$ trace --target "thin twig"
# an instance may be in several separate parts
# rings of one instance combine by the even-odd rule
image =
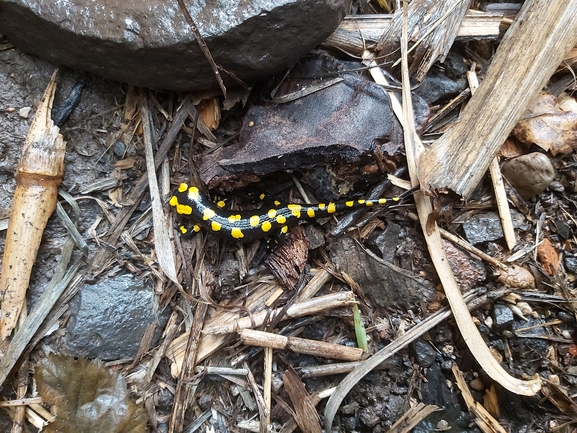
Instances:
[[[185,5],[183,0],[177,0],[180,8],[186,20],[190,26],[195,36],[198,45],[200,49],[209,63],[214,73],[215,77],[224,96],[226,97],[226,88],[224,84],[221,76],[219,72],[218,67],[214,61],[209,49],[199,31],[193,19],[187,9]]]

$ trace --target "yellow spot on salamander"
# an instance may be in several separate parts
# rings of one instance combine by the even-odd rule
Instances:
[[[221,228],[222,227],[221,224],[216,221],[212,221],[211,223],[211,227],[213,231],[219,231]]]
[[[366,206],[368,207],[372,207],[374,205],[374,201],[372,200],[367,200],[365,203]]]
[[[171,206],[175,207],[177,213],[181,215],[188,215],[192,214],[192,207],[187,205],[182,205],[178,202],[178,198],[176,196],[172,196],[169,202]]]
[[[194,224],[193,229],[194,232],[197,233],[201,231],[201,226],[197,224]]]
[[[260,201],[261,200],[265,200],[263,199],[267,196],[263,193],[262,192],[259,196]]]
[[[188,188],[188,184],[186,183],[181,183],[179,186],[178,191],[182,193],[183,192],[185,192]]]
[[[230,215],[228,218],[229,223],[233,224],[237,221],[240,221],[241,219],[241,215],[237,214],[235,215]]]
[[[270,209],[267,214],[270,219],[274,219],[277,213],[278,212],[274,209]]]
[[[282,215],[278,215],[276,218],[277,223],[282,224],[286,223],[286,217]]]
[[[282,234],[286,234],[288,231],[288,226],[284,225],[286,226],[282,226],[281,228],[281,232]]]
[[[379,205],[385,205],[387,203],[387,199],[386,198],[382,198],[378,200]]]
[[[208,220],[214,217],[216,214],[213,210],[209,208],[205,208],[203,212],[203,218],[204,220]]]
[[[319,210],[324,211],[326,207],[327,206],[323,203],[319,203],[318,206]]]
[[[185,226],[181,225],[178,228],[181,233],[181,234],[186,235],[188,231],[188,230]]]
[[[289,204],[287,207],[295,217],[300,219],[301,218],[301,214],[302,206],[298,204]]]
[[[176,208],[178,214],[183,215],[191,215],[192,213],[192,207],[187,205],[181,205],[179,204]]]
[[[244,235],[241,230],[240,228],[233,228],[231,231],[231,236],[236,239],[240,239],[240,238],[244,237]]]
[[[315,217],[315,212],[314,208],[308,208],[307,210],[307,214],[310,219],[311,217],[311,219]]]
[[[220,208],[224,208],[226,206],[226,202],[222,200],[220,200],[215,204]]]
[[[261,225],[261,229],[264,231],[262,232],[268,232],[272,228],[272,224],[268,221],[266,221]]]
[[[360,199],[359,201],[358,199],[358,203],[362,205],[363,204],[365,204],[365,200],[364,199]]]
[[[199,189],[197,187],[191,186],[188,190],[188,196],[190,200],[195,201],[199,199],[200,195]]]
[[[334,213],[336,211],[336,207],[334,202],[333,204],[332,202],[328,204],[327,209],[327,213]]]
[[[393,201],[397,202],[401,200],[401,198],[399,197],[396,197],[392,198],[392,200]]]
[[[346,204],[345,205],[348,207],[352,207],[354,205],[354,201],[348,201],[344,203]]]
[[[279,206],[281,203],[280,201],[276,200],[273,202],[275,206]]]
[[[252,227],[256,227],[259,225],[260,221],[260,217],[256,215],[252,215],[249,220],[250,224]]]

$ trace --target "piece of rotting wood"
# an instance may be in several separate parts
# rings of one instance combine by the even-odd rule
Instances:
[[[435,0],[413,0],[408,5],[408,17],[407,21],[409,38],[413,43],[409,49],[412,54],[412,59],[409,72],[419,82],[423,80],[431,66],[437,61],[444,62],[454,41],[469,5],[470,0],[446,0],[442,2]],[[384,57],[388,60],[393,52],[395,58],[399,58],[399,37],[403,23],[403,15],[401,9],[395,12],[392,24],[388,31],[384,32],[375,48],[378,58]],[[400,63],[400,58],[393,64],[393,68]]]
[[[57,71],[55,71],[46,89],[39,107],[34,117],[23,147],[22,154],[15,174],[16,184],[3,258],[2,273],[0,277],[1,314],[0,319],[0,343],[5,342],[15,327],[23,307],[31,273],[47,222],[56,207],[58,190],[64,171],[64,159],[66,143],[51,118],[51,112],[56,86]]]
[[[335,49],[355,55],[361,55],[365,49],[370,49],[377,44],[382,34],[386,32],[391,25],[393,14],[378,14],[376,15],[366,15],[346,16],[339,26],[321,45],[326,49]],[[503,15],[498,13],[492,13],[469,10],[466,14],[457,31],[456,40],[461,42],[471,40],[496,40],[500,35],[500,26]]]
[[[419,176],[422,187],[429,189],[449,189],[463,196],[469,196],[482,178],[504,141],[527,107],[546,83],[564,57],[577,42],[577,0],[561,0],[553,2],[545,0],[527,0],[498,48],[486,77],[463,111],[458,122],[420,157]]]

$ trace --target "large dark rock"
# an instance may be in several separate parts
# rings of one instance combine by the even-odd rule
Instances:
[[[250,107],[244,118],[238,140],[203,157],[200,169],[201,178],[210,188],[219,184],[222,179],[230,180],[230,174],[251,173],[262,176],[278,171],[307,168],[325,164],[359,164],[362,158],[377,150],[384,154],[393,155],[401,153],[403,145],[403,128],[391,109],[390,98],[380,86],[354,71],[359,67],[358,63],[341,61],[322,55],[311,54],[300,60],[274,94],[277,101],[272,101],[268,92],[258,104]],[[429,118],[429,106],[420,96],[413,94],[414,117],[417,130],[421,131]],[[342,80],[303,97],[299,92],[327,82],[336,77]],[[297,98],[286,102],[282,98],[287,96]]]
[[[183,91],[187,90],[217,88],[217,83],[209,64],[203,55],[176,1],[149,0],[70,0],[63,2],[36,0],[2,0],[0,4],[0,31],[22,50],[42,57],[53,63],[87,71],[109,78],[151,88]],[[242,80],[248,82],[276,73],[291,66],[303,55],[323,41],[339,24],[350,4],[350,0],[260,0],[242,1],[225,0],[206,2],[185,2],[216,63],[224,69],[220,72],[228,86],[235,82],[224,71],[229,71]]]

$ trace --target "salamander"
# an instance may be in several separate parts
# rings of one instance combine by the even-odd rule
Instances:
[[[248,242],[269,236],[283,236],[288,232],[289,228],[304,220],[312,220],[339,212],[367,207],[384,206],[401,201],[404,195],[390,198],[347,200],[348,201],[321,203],[312,205],[304,204],[290,204],[282,205],[276,200],[273,205],[255,210],[236,211],[223,209],[213,203],[195,186],[182,183],[170,198],[169,203],[179,215],[189,218],[195,223],[190,230],[197,232],[203,229],[221,238],[243,242]],[[185,235],[190,233],[189,229],[181,225],[180,231]]]

